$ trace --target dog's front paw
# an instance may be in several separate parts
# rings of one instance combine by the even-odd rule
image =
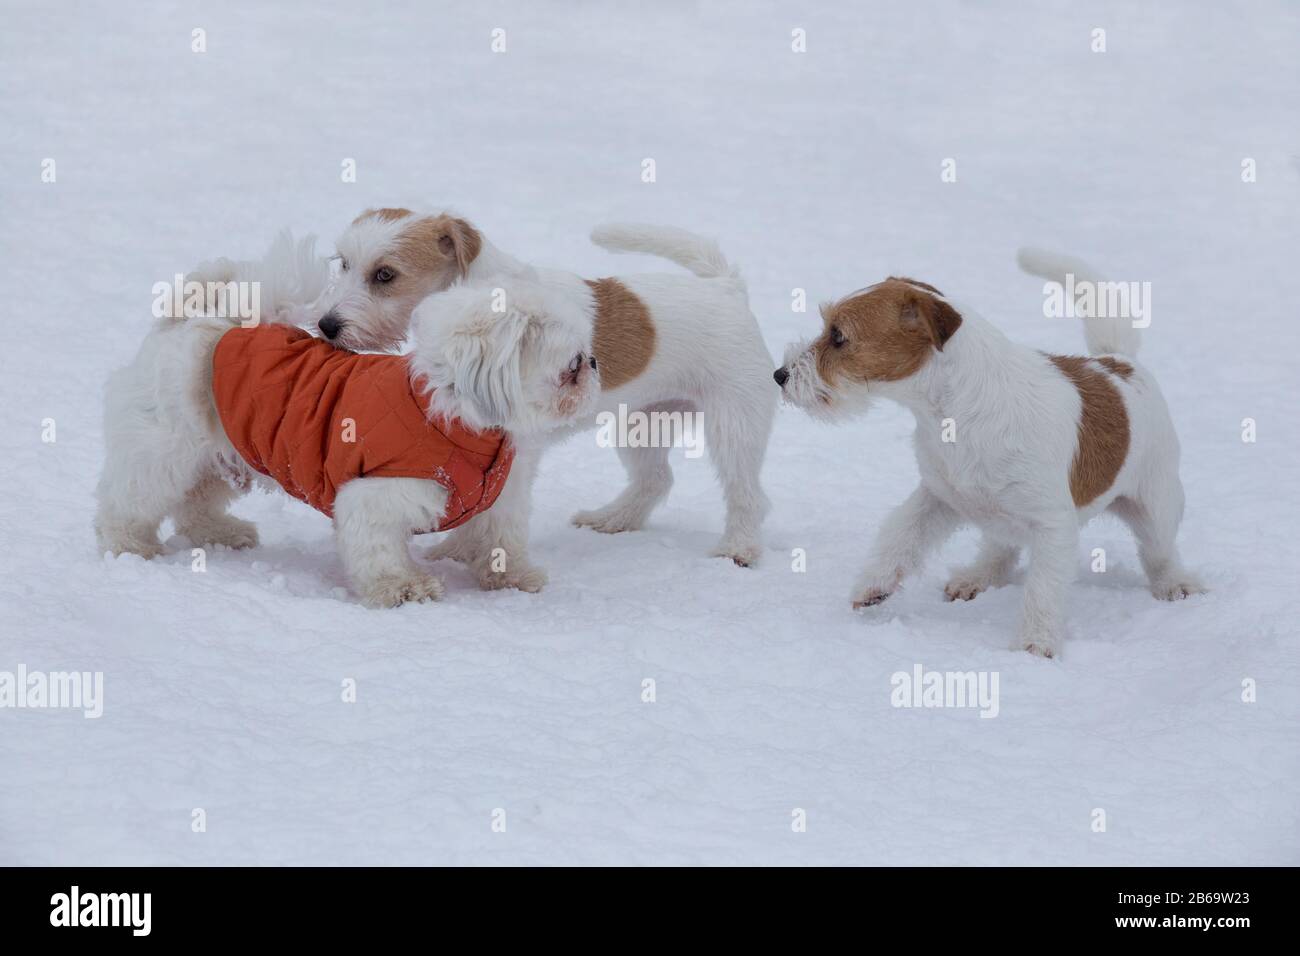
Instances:
[[[883,602],[891,596],[894,591],[873,588],[856,593],[852,600],[852,608],[857,610],[877,605]]]
[[[97,520],[94,528],[100,554],[108,554],[115,558],[124,554],[133,554],[148,560],[160,556],[164,553],[164,549],[157,536],[156,526],[150,526],[144,523],[101,521]]]
[[[957,574],[945,585],[944,592],[947,601],[970,601],[990,586],[990,582],[975,577]]]
[[[537,593],[548,583],[548,573],[540,567],[522,564],[505,571],[495,571],[488,567],[481,568],[477,574],[479,586],[482,590],[515,589],[529,593]]]
[[[1063,636],[1059,634],[1043,628],[1024,629],[1012,645],[1012,650],[1023,650],[1033,655],[1049,659],[1058,657],[1063,643]]]
[[[134,554],[146,560],[150,560],[163,555],[166,549],[159,543],[134,540],[130,541],[113,541],[101,545],[102,551],[115,558],[127,554]]]
[[[873,569],[869,569],[860,576],[852,597],[852,607],[856,610],[878,605],[886,600],[898,589],[903,576],[901,571],[895,570],[879,574]]]
[[[644,515],[623,509],[606,507],[601,509],[576,512],[570,519],[572,524],[579,527],[587,527],[598,532],[612,534],[640,530],[644,522]]]
[[[761,553],[761,547],[758,543],[752,542],[723,541],[712,551],[710,556],[728,558],[739,567],[752,567],[758,563]]]
[[[186,536],[195,546],[218,545],[238,550],[254,547],[259,543],[259,536],[256,526],[251,522],[232,517],[228,517],[222,521],[209,523],[200,526],[179,528],[180,533]]]
[[[444,595],[444,586],[438,578],[427,575],[402,575],[377,579],[366,586],[362,592],[362,601],[366,606],[378,608],[396,607],[406,603],[419,603],[438,600]]]
[[[1207,588],[1193,576],[1184,573],[1152,583],[1151,588],[1153,596],[1160,600],[1171,601],[1181,600],[1193,595],[1207,593]]]

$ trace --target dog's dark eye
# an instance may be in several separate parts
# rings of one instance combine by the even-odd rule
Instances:
[[[339,256],[339,259],[341,271],[346,272],[349,267],[346,258]]]
[[[839,348],[845,344],[846,338],[838,327],[833,326],[830,330],[830,341],[835,348]]]
[[[373,282],[383,284],[393,281],[396,277],[396,273],[388,267],[381,267],[373,274]]]

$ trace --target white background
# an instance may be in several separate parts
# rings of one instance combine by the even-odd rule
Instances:
[[[1063,3],[786,4],[35,4],[0,2],[0,304],[0,669],[104,671],[105,715],[0,709],[0,862],[7,863],[667,863],[1299,863],[1298,742],[1296,300],[1300,19],[1288,3]],[[1146,592],[1128,532],[1107,518],[1084,529],[1065,657],[1053,663],[1010,651],[1022,582],[961,605],[942,602],[946,569],[973,552],[973,535],[960,535],[908,589],[866,616],[849,611],[849,588],[875,527],[916,481],[906,414],[890,406],[835,429],[781,409],[764,473],[773,506],[762,567],[747,571],[705,556],[721,530],[721,497],[706,460],[676,457],[678,485],[644,532],[611,537],[569,527],[568,514],[609,500],[623,485],[616,455],[579,436],[549,456],[538,483],[532,552],[552,576],[543,594],[478,593],[461,567],[441,566],[450,591],[442,604],[370,612],[348,595],[327,519],[285,496],[250,495],[234,509],[260,524],[259,550],[211,553],[206,574],[191,573],[188,541],[153,562],[100,557],[91,532],[104,377],[131,356],[150,324],[151,285],[214,255],[254,256],[281,225],[333,237],[366,205],[452,206],[508,252],[590,276],[674,266],[613,258],[588,245],[588,229],[607,219],[650,219],[713,234],[744,271],[771,352],[818,328],[815,303],[896,273],[918,277],[970,302],[1014,338],[1058,353],[1083,349],[1077,322],[1043,318],[1041,284],[1016,272],[1014,248],[1029,240],[1085,256],[1117,279],[1153,282],[1153,316],[1142,357],[1160,378],[1183,441],[1188,507],[1181,548],[1213,592],[1172,606]],[[891,709],[889,675],[919,663],[930,669],[999,671],[1002,711]],[[1087,569],[1093,547],[1109,552],[1106,575]],[[791,311],[792,289],[807,289],[810,312]],[[808,572],[791,572],[791,549],[807,549]],[[957,159],[958,182],[939,181],[944,158]],[[193,28],[207,30],[207,53],[190,52]],[[643,158],[657,160],[657,183],[640,182]],[[357,703],[340,702],[343,679],[358,681]],[[39,181],[44,158],[57,160],[57,183]],[[1258,682],[1258,703],[1240,701],[1244,678]],[[508,53],[490,52],[495,27],[506,29]],[[207,811],[207,833],[191,833],[192,809]],[[807,810],[807,833],[791,832],[792,809]],[[340,182],[343,159],[356,159],[358,182]],[[1107,29],[1107,52],[1091,52],[1093,28]],[[1258,182],[1241,182],[1244,157],[1258,162]],[[640,702],[644,678],[657,681],[657,703]],[[490,831],[492,809],[506,809],[507,832]],[[1258,421],[1258,442],[1240,440],[1245,417]],[[807,53],[790,51],[795,27],[807,30]],[[1093,808],[1107,811],[1107,832],[1091,832]],[[40,441],[44,418],[56,419],[57,442]]]

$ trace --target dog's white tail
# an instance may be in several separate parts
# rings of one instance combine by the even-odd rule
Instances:
[[[222,284],[233,283],[257,283],[260,315],[267,321],[275,321],[278,315],[283,320],[296,321],[298,310],[302,310],[319,298],[330,282],[329,260],[316,254],[314,234],[296,240],[289,229],[280,232],[260,259],[248,260],[215,259],[201,263],[185,277],[187,283],[192,282]],[[179,303],[174,317],[184,317]],[[241,317],[231,315],[232,321],[240,321]]]
[[[611,223],[597,227],[591,234],[592,243],[614,252],[634,252],[658,256],[676,262],[698,276],[706,278],[730,277],[739,278],[739,271],[728,262],[716,242],[676,227],[637,223]]]
[[[1093,268],[1079,258],[1030,247],[1020,248],[1017,254],[1018,265],[1026,273],[1065,285],[1067,275],[1073,275],[1075,284],[1086,282],[1094,284],[1094,291],[1107,280],[1100,278]],[[1112,315],[1100,316],[1084,317],[1085,338],[1090,355],[1112,353],[1135,356],[1140,344],[1139,330],[1133,327],[1132,318]]]

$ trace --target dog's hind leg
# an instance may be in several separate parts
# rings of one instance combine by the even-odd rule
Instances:
[[[722,485],[726,504],[726,520],[722,538],[712,553],[716,556],[730,558],[739,566],[748,567],[757,563],[761,553],[761,526],[770,508],[770,503],[760,484],[760,475],[778,397],[775,389],[764,387],[762,392],[739,401],[734,397],[725,402],[711,402],[700,407],[710,457]]]
[[[1004,585],[1017,562],[1020,550],[1018,546],[1003,544],[984,535],[981,539],[979,550],[975,560],[968,566],[954,569],[944,590],[947,601],[970,600],[985,590]]]
[[[144,443],[110,442],[104,468],[97,487],[97,507],[94,526],[99,551],[118,555],[129,553],[150,559],[165,553],[158,534],[159,527],[184,488],[176,469],[170,466],[164,454],[152,454],[155,446]]]
[[[222,545],[235,549],[251,547],[258,543],[258,534],[254,523],[227,514],[227,506],[239,494],[224,480],[213,473],[202,476],[186,494],[179,506],[172,511],[177,533],[186,536],[195,545]]]
[[[674,480],[668,457],[672,447],[666,441],[657,446],[626,447],[622,442],[615,447],[629,478],[629,484],[614,500],[600,508],[578,512],[572,516],[572,524],[605,533],[617,533],[641,529],[651,512],[667,497]],[[633,414],[690,414],[693,407],[686,403],[658,403]]]
[[[1141,489],[1138,496],[1117,498],[1109,508],[1129,525],[1138,543],[1139,557],[1149,581],[1151,592],[1157,599],[1174,601],[1207,591],[1199,579],[1182,566],[1176,543],[1176,536],[1183,512],[1184,494],[1177,473],[1150,482]]]
[[[166,513],[159,511],[127,513],[106,507],[101,503],[96,515],[94,526],[98,545],[101,552],[109,552],[115,556],[127,553],[135,554],[148,559],[161,555],[164,550],[158,536],[158,528]]]

